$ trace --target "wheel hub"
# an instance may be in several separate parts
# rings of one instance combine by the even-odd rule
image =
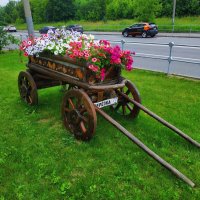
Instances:
[[[79,124],[81,120],[81,116],[78,110],[76,109],[73,110],[68,113],[68,118],[71,124],[72,123],[74,125],[75,125]]]

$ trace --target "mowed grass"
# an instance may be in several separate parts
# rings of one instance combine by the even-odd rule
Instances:
[[[104,200],[111,199],[129,200],[136,199],[162,199],[171,200],[176,199],[187,200],[199,199],[200,193],[200,150],[175,134],[170,130],[161,125],[142,112],[141,111],[137,119],[133,120],[124,118],[106,108],[108,113],[148,146],[196,183],[196,187],[192,188],[156,162],[102,118],[98,114],[98,123],[96,133],[92,140],[88,142],[77,141],[62,125],[61,112],[60,107],[63,95],[60,87],[51,88],[38,91],[39,95],[39,106],[31,107],[20,101],[17,84],[17,78],[20,71],[25,69],[26,59],[21,64],[17,51],[0,54],[0,156],[0,200],[6,200],[23,199],[27,200],[32,199],[86,199],[92,200],[100,199]],[[144,71],[135,70],[130,73],[123,72],[125,77],[131,80],[138,88],[142,98],[143,104],[178,127],[200,142],[200,82],[186,79],[168,76],[163,74]]]
[[[60,27],[65,26],[72,24],[81,24],[83,27],[85,31],[120,31],[120,32],[126,27],[139,22],[137,18],[133,18],[135,19],[126,19],[114,20],[100,21],[94,22],[82,20],[76,21],[78,20],[72,20],[60,22],[53,22],[37,24],[35,22],[34,26],[35,30],[38,30],[45,26],[49,25],[50,26]],[[195,16],[191,17],[180,17],[182,18],[176,17],[175,20],[175,24],[174,31],[177,32],[200,32],[200,16]],[[160,32],[168,32],[172,31],[172,18],[163,17],[161,18],[157,18],[153,21],[158,25],[159,31]],[[25,24],[16,24],[16,26],[18,30],[22,30],[27,29],[27,25]]]

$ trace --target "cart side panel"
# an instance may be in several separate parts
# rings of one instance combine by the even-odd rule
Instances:
[[[60,73],[66,74],[79,79],[80,81],[84,81],[85,73],[84,68],[74,64],[68,62],[64,62],[59,60],[55,60],[50,58],[44,57],[35,57],[31,56],[30,58],[29,56],[29,63],[32,63],[40,65],[47,68],[51,69],[55,71],[62,72]]]
[[[99,76],[98,78],[95,72],[93,72],[84,64],[71,59],[65,56],[60,56],[50,55],[52,56],[46,55],[42,55],[38,57],[32,56],[29,57],[29,64],[36,64],[53,70],[70,76],[75,78],[82,82],[87,83],[90,85],[104,85],[115,84],[119,83],[121,73],[121,69],[119,68],[113,67],[109,68],[106,73],[105,78],[102,82]]]

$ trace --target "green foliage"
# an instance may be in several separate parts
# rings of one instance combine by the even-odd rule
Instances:
[[[100,0],[86,0],[88,1],[81,0],[77,0],[75,1],[76,9],[75,18],[80,20],[81,19],[92,21],[104,20],[104,19],[106,12],[106,0],[98,1]]]
[[[0,55],[0,72],[1,76],[0,83],[0,170],[0,199],[11,200],[19,199],[36,200],[80,200],[144,200],[198,200],[200,195],[200,167],[199,150],[142,112],[141,112],[136,120],[124,118],[118,114],[106,109],[109,114],[153,150],[190,178],[196,183],[196,187],[192,189],[186,184],[156,162],[107,122],[99,114],[96,134],[90,142],[77,141],[62,125],[60,108],[63,95],[59,87],[55,87],[39,90],[39,106],[30,107],[20,100],[16,78],[21,70],[26,70],[25,64],[27,60],[20,64],[18,52],[8,52]],[[195,140],[200,141],[200,125],[199,121],[200,99],[200,82],[167,76],[163,74],[137,70],[122,75],[134,82],[140,91],[143,104],[190,135]]]
[[[136,3],[135,5],[136,0],[123,0],[125,1],[117,0],[112,0],[107,4],[106,11],[106,15],[108,19],[115,19],[130,18],[134,18],[136,15],[135,11],[136,7]]]
[[[146,21],[148,22],[153,21],[160,11],[162,6],[159,1],[160,0],[147,0],[149,1],[143,0],[137,0],[136,3],[136,13],[138,17],[138,20],[142,21]]]
[[[75,13],[74,7],[73,0],[50,0],[52,1],[47,1],[47,3],[45,11],[47,21],[63,21],[71,19],[74,17],[74,11]]]
[[[0,27],[0,54],[2,53],[2,49],[6,46],[10,44],[17,44],[19,41],[13,36],[9,34],[5,31],[4,32],[3,27]]]
[[[200,15],[200,1],[198,0],[177,0],[176,3],[176,16],[185,16]],[[161,0],[162,5],[161,16],[172,16],[173,5],[173,1],[171,0]]]
[[[34,23],[41,23],[45,21],[47,21],[47,12],[45,11],[47,6],[48,0],[40,0],[42,1],[35,0],[31,0],[30,4],[31,3],[32,14]]]
[[[5,6],[4,11],[4,18],[9,25],[11,23],[18,18],[18,13],[16,7],[17,9],[17,2],[15,1],[9,1],[9,3]]]
[[[42,23],[63,21],[65,22],[70,20],[105,21],[109,20],[138,18],[138,20],[143,21],[151,21],[158,17],[164,16],[171,17],[173,8],[173,0],[39,0],[30,0],[31,7],[33,20],[36,24]],[[0,7],[0,25],[8,24],[13,23],[19,24],[25,21],[23,6],[22,1],[11,1],[4,7]],[[177,0],[176,13],[176,17],[187,16],[196,16],[200,15],[200,0]]]

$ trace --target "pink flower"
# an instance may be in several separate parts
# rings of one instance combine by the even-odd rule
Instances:
[[[44,38],[48,38],[48,34],[42,34],[43,39]]]
[[[85,53],[85,58],[88,59],[90,55],[87,53],[86,55]]]
[[[97,72],[99,70],[98,66],[92,65],[92,64],[87,67],[94,72]]]
[[[27,57],[28,55],[28,53],[26,52],[24,52],[24,56]]]
[[[88,54],[89,53],[88,50],[83,50],[84,55],[85,54]]]
[[[82,57],[84,56],[84,53],[80,52],[79,51],[79,56]]]
[[[28,42],[28,45],[32,45],[32,41],[30,39]]]
[[[103,44],[107,46],[110,46],[110,42],[106,40],[100,40],[100,44]]]
[[[73,59],[75,57],[72,55],[72,54],[68,56]]]
[[[79,54],[80,53],[76,50],[74,50],[73,53],[76,58]]]
[[[92,58],[92,62],[95,62],[93,63],[97,62],[97,58],[93,57],[95,58]]]
[[[127,71],[131,71],[133,69],[131,65],[127,65],[126,68]]]
[[[105,78],[105,72],[106,72],[105,68],[102,68],[100,72],[100,75],[102,82]]]
[[[82,48],[82,44],[80,43],[78,43],[77,46],[78,48]]]

